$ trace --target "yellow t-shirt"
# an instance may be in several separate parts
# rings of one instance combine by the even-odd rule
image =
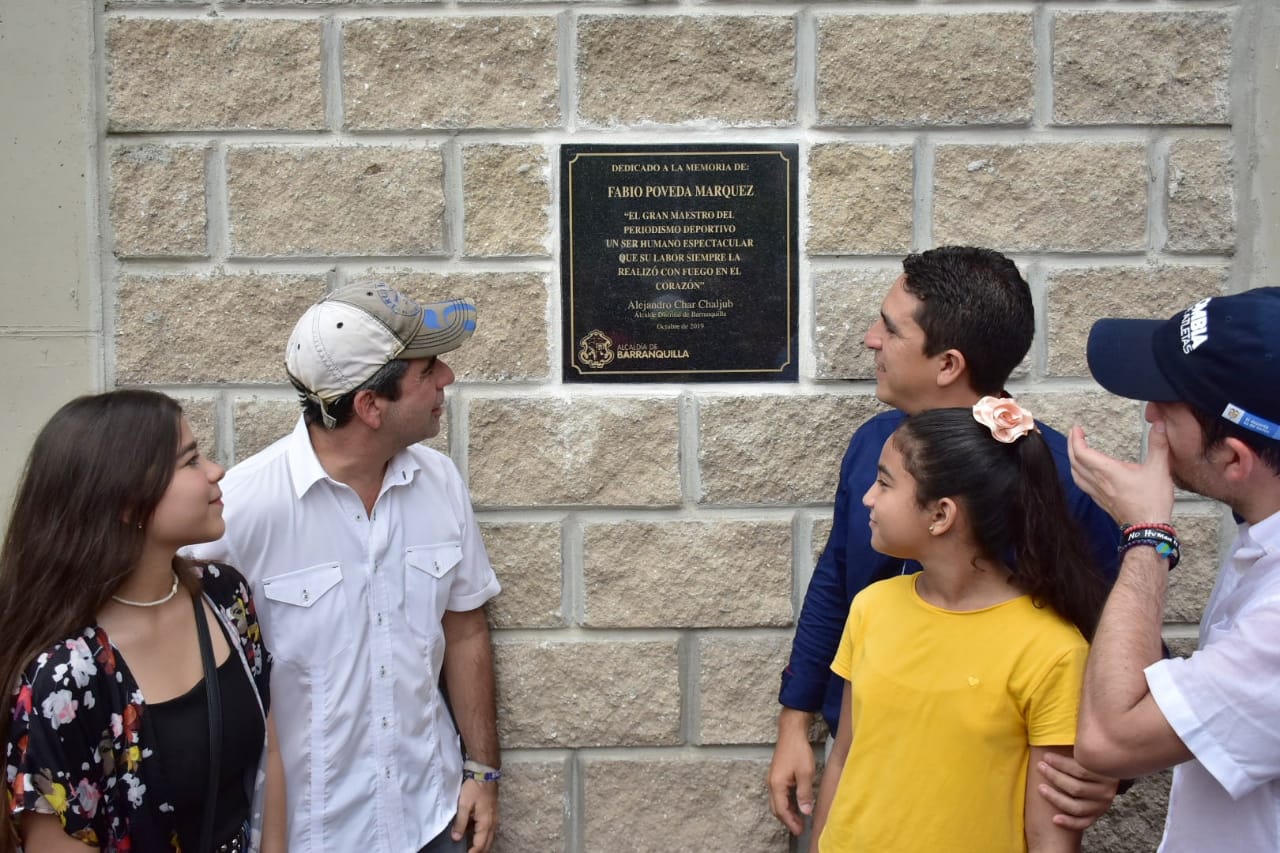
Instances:
[[[822,853],[947,851],[951,853],[1001,853],[1026,850],[1023,816],[1030,746],[1072,745],[1088,644],[1076,628],[1047,607],[1037,608],[1028,595],[971,613],[946,611],[924,602],[915,591],[916,576],[904,576],[871,585],[855,597],[832,670],[852,683],[852,744],[819,845]]]

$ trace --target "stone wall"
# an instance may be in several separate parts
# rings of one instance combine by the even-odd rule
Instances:
[[[286,432],[297,412],[281,371],[281,349],[296,316],[329,287],[376,275],[425,298],[469,294],[479,304],[479,333],[454,359],[445,435],[436,441],[466,474],[505,593],[494,605],[504,759],[502,851],[786,851],[791,843],[768,813],[763,781],[772,741],[778,679],[812,562],[825,540],[840,455],[854,427],[878,409],[861,340],[904,253],[942,243],[980,243],[1011,253],[1034,287],[1039,336],[1011,388],[1052,424],[1083,423],[1100,447],[1136,459],[1142,438],[1141,406],[1104,395],[1088,378],[1082,343],[1097,315],[1166,316],[1198,296],[1251,286],[1234,249],[1256,228],[1248,215],[1252,142],[1246,57],[1263,1],[1072,2],[616,3],[366,0],[112,0],[97,10],[104,352],[107,384],[156,386],[183,398],[200,440],[230,464]],[[557,147],[564,142],[799,142],[801,154],[801,378],[797,384],[569,386],[560,383]],[[1226,521],[1219,508],[1184,496],[1177,507],[1187,555],[1173,582],[1170,636],[1186,637],[1207,595]],[[1163,779],[1132,793],[1087,840],[1091,851],[1153,850],[1160,833]]]

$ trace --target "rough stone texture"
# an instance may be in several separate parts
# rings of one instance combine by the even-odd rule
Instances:
[[[225,465],[228,461],[217,451],[217,426],[215,402],[211,399],[183,397],[176,398],[183,410],[183,414],[191,428],[201,455]]]
[[[550,128],[560,123],[556,20],[552,17],[481,16],[440,18],[369,18],[343,24],[343,92],[346,128],[354,130],[444,128]]]
[[[826,546],[833,524],[832,513],[828,512],[826,515],[815,519],[812,524],[810,537],[811,553],[811,567],[816,564]]]
[[[1222,514],[1212,511],[1216,504],[1207,503],[1193,514],[1189,512],[1176,512],[1173,522],[1176,527],[1180,544],[1180,560],[1178,566],[1170,575],[1166,602],[1165,621],[1198,623],[1214,586],[1220,563],[1220,543],[1223,539]]]
[[[777,698],[780,674],[788,662],[792,639],[788,632],[767,637],[710,635],[701,637],[698,645],[700,666],[698,676],[699,706],[697,741],[702,744],[773,744],[776,738],[776,721],[779,709]]]
[[[1230,143],[1217,140],[1177,140],[1170,147],[1166,185],[1167,249],[1173,251],[1198,252],[1232,252],[1235,246],[1235,226],[1234,171]]]
[[[1051,376],[1089,376],[1086,349],[1089,331],[1097,319],[1107,317],[1166,319],[1204,297],[1223,292],[1229,270],[1225,267],[1144,266],[1056,270],[1049,273],[1046,280],[1048,358],[1047,373]]]
[[[793,124],[796,113],[795,69],[796,25],[792,17],[702,14],[698,16],[602,15],[583,16],[578,23],[579,114],[583,122],[594,125],[677,124],[775,126]]]
[[[583,568],[585,587],[584,624],[591,627],[717,627],[767,625],[778,626],[791,624],[791,527],[788,522],[736,521],[694,522],[674,521],[587,524],[584,529]]]
[[[205,184],[205,162],[206,148],[193,146],[147,145],[116,148],[111,154],[111,222],[114,238],[114,252],[119,257],[207,256]]]
[[[469,482],[473,502],[479,507],[571,505],[638,506],[673,506],[681,501],[677,404],[675,398],[601,398],[549,399],[544,394],[536,398],[475,399],[469,411]]]
[[[1051,143],[1015,145],[941,145],[935,157],[934,238],[935,244],[994,245],[1006,250],[1122,251],[1144,249],[1146,236],[1147,169],[1145,148],[1140,144]]]
[[[444,248],[443,225],[445,210],[442,157],[438,148],[405,148],[384,146],[295,147],[272,146],[234,149],[227,154],[229,215],[232,255],[255,257],[346,254],[412,255],[438,253]]]
[[[106,37],[108,130],[113,131],[216,130],[239,129],[312,130],[324,128],[321,70],[321,24],[315,20],[224,20],[108,17]]]
[[[893,146],[830,143],[813,146],[809,158],[809,233],[806,245],[808,254],[872,254],[905,253],[911,249],[913,200],[913,150],[911,146]]]
[[[701,481],[700,504],[749,504],[831,503],[835,494],[841,457],[855,428],[883,407],[871,396],[787,395],[700,398],[698,457]]]
[[[499,732],[502,744],[507,748],[538,747],[634,746],[672,745],[679,742],[681,705],[676,641],[540,642],[507,641],[499,637],[494,643],[498,693]]]
[[[491,562],[503,588],[502,593],[488,603],[488,618],[495,628],[536,628],[561,626],[565,624],[562,608],[562,537],[559,523],[481,522],[482,537]]]
[[[1171,769],[1151,775],[1139,778],[1128,792],[1116,798],[1110,809],[1085,833],[1082,846],[1083,853],[1150,853],[1158,843],[1162,835],[1172,774]]]
[[[630,853],[664,853],[673,849],[696,849],[702,853],[775,853],[787,849],[786,829],[771,816],[763,779],[769,765],[767,759],[716,759],[694,757],[668,760],[629,760],[591,759],[584,762],[584,849],[590,851],[626,851]],[[682,847],[680,837],[698,841]]]
[[[297,399],[274,399],[250,397],[236,400],[233,408],[234,454],[235,461],[241,461],[258,452],[291,432],[295,427],[302,410]],[[283,343],[280,348],[283,354]]]
[[[1090,445],[1110,455],[1132,461],[1138,461],[1144,422],[1141,403],[1114,396],[1100,389],[1096,392],[1026,392],[1016,394],[1018,400],[1032,412],[1036,418],[1064,434],[1076,423],[1083,426]]]
[[[1057,122],[1068,124],[1143,123],[1164,124],[1221,124],[1229,122],[1231,47],[1231,22],[1229,12],[1178,12],[1174,13],[1062,12],[1053,16],[1053,65],[1054,117]]]
[[[121,384],[176,383],[279,383],[285,379],[282,362],[285,343],[297,318],[324,293],[324,281],[320,276],[249,274],[184,274],[168,276],[124,276],[119,280],[117,293],[116,354],[116,381]]]
[[[544,256],[549,253],[551,220],[551,190],[549,164],[545,147],[529,145],[475,144],[463,147],[463,199],[465,223],[464,251],[467,256],[533,255]]]
[[[470,298],[477,306],[477,330],[462,347],[443,356],[461,383],[544,380],[549,374],[550,288],[546,274],[531,272],[495,273],[449,273],[445,274],[368,270],[359,279],[380,279],[424,302],[454,297]]]
[[[814,277],[815,323],[813,341],[816,365],[815,378],[824,380],[845,379],[875,379],[874,353],[862,344],[866,333],[878,318],[882,300],[901,270],[896,268],[881,270],[866,269],[856,270],[845,269],[819,272]]]
[[[1031,120],[1034,65],[1031,15],[1001,14],[832,15],[819,17],[816,103],[820,125],[902,125],[1025,124]]]
[[[500,822],[492,853],[532,853],[536,851],[557,851],[567,849],[565,823],[570,807],[567,795],[568,771],[565,759],[551,761],[503,760],[500,800]]]

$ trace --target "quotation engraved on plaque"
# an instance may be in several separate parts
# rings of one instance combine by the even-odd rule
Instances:
[[[703,381],[794,381],[797,377],[797,145],[574,145],[561,147],[563,372],[565,382],[618,381],[698,382]]]

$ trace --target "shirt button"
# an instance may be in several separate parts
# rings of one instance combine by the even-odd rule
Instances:
[[[385,677],[386,671],[385,665],[379,665],[379,677]]]
[[[388,725],[388,721],[386,717],[382,717],[381,722],[382,728],[386,729]]]
[[[382,625],[382,614],[379,612],[376,616],[376,621],[378,626]]]
[[[390,772],[390,768],[385,768],[384,773],[385,778],[390,779],[391,774]]]

